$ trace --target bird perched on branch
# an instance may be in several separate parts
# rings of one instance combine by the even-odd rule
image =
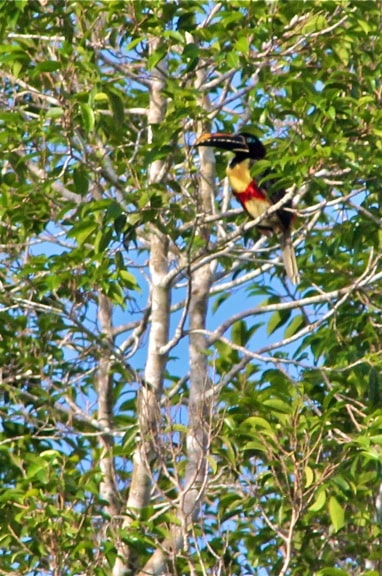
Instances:
[[[292,203],[289,199],[279,210],[269,215],[264,213],[283,198],[286,192],[282,189],[268,195],[265,189],[259,186],[250,175],[250,167],[254,160],[265,158],[265,148],[258,138],[247,132],[232,135],[224,133],[204,134],[199,137],[194,145],[201,146],[214,147],[232,152],[234,156],[227,168],[227,175],[234,195],[249,215],[254,219],[264,214],[264,219],[259,223],[258,228],[265,233],[275,232],[281,235],[281,243],[285,268],[288,278],[296,285],[299,281],[299,276],[295,253],[291,238],[291,227],[295,216],[291,210]]]

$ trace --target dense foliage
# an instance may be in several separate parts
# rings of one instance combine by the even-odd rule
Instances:
[[[0,3],[0,244],[0,378],[0,574],[74,575],[172,574],[340,576],[382,573],[381,522],[381,353],[382,265],[381,261],[382,65],[381,3],[377,0],[320,2],[105,0],[92,1],[6,0]],[[252,168],[258,180],[270,167],[280,186],[292,191],[298,215],[294,238],[302,280],[295,289],[284,276],[278,239],[259,235],[232,197],[224,179],[227,154],[192,146],[202,131],[236,131],[248,124],[267,146],[267,157]]]

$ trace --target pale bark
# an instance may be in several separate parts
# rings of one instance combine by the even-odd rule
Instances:
[[[153,223],[150,228],[149,236],[150,250],[150,259],[149,263],[151,291],[151,325],[149,335],[148,352],[143,385],[140,391],[139,406],[139,422],[140,438],[133,459],[133,467],[130,491],[126,507],[126,514],[122,527],[125,531],[130,525],[132,521],[149,502],[151,485],[150,463],[155,455],[157,447],[157,436],[159,427],[160,410],[159,403],[163,386],[164,369],[166,364],[166,355],[161,352],[162,347],[168,342],[170,307],[170,290],[166,282],[166,278],[168,271],[168,239]],[[151,141],[151,124],[159,125],[163,120],[166,109],[166,100],[163,95],[165,81],[164,68],[156,67],[152,74],[150,86],[150,102],[148,115],[149,129],[149,141]],[[125,545],[120,544],[118,557],[113,568],[113,576],[120,576],[131,573],[135,573],[136,558],[133,550]],[[158,160],[153,162],[149,170],[149,185],[159,181],[163,172],[163,162]],[[154,37],[150,42],[150,52],[155,51],[160,40]]]
[[[113,451],[114,446],[113,429],[113,381],[111,369],[112,365],[112,355],[114,348],[114,343],[112,319],[112,305],[109,298],[99,288],[98,293],[98,319],[100,327],[101,337],[106,345],[101,348],[97,377],[98,410],[97,419],[102,431],[99,439],[101,448],[100,459],[100,467],[102,474],[102,480],[100,484],[100,497],[105,503],[105,509],[108,515],[112,518],[116,517],[120,510],[119,495],[116,478]],[[102,192],[98,185],[94,185],[92,193],[95,200],[101,200]]]
[[[197,519],[200,506],[207,480],[208,468],[207,457],[208,447],[211,436],[211,413],[212,399],[208,392],[211,387],[208,376],[208,339],[202,331],[206,326],[209,294],[212,283],[215,264],[208,262],[191,274],[190,329],[190,381],[189,430],[187,438],[187,463],[185,477],[185,491],[182,511],[187,525]],[[201,152],[200,180],[198,193],[200,205],[203,213],[208,216],[213,213],[213,206],[214,188],[216,175],[214,154],[210,149],[204,148]],[[207,249],[210,236],[210,227],[203,223],[199,228],[198,232],[205,240]],[[197,88],[201,88],[205,82],[206,76],[204,71],[198,70],[196,76],[196,82]],[[202,96],[200,103],[205,109],[209,109],[210,105],[208,96]]]
[[[208,263],[191,275],[190,328],[190,387],[189,420],[187,443],[187,462],[185,478],[185,491],[182,511],[187,524],[192,520],[196,520],[207,476],[208,468],[206,458],[211,429],[211,400],[208,393],[210,386],[208,375],[208,358],[207,354],[208,344],[206,336],[201,332],[206,326],[209,293],[212,281],[212,265]],[[208,156],[202,159],[201,173],[201,181],[199,191],[201,204],[205,213],[211,213],[212,209],[211,194],[213,189],[214,175],[214,164]],[[207,226],[201,226],[200,233],[208,240],[208,230]]]
[[[180,526],[173,525],[170,535],[155,552],[137,576],[161,576],[169,573],[168,561],[182,549],[187,549],[187,539],[193,523],[197,520],[208,478],[208,467],[207,456],[211,433],[211,412],[212,400],[209,391],[211,387],[208,376],[207,338],[202,332],[206,327],[209,294],[212,280],[214,266],[210,262],[190,272],[189,283],[190,298],[189,303],[190,339],[189,343],[190,365],[190,387],[187,440],[186,445],[187,461],[183,485],[180,491],[177,515],[180,521]],[[204,149],[201,154],[201,173],[199,189],[196,193],[202,214],[208,215],[212,214],[212,203],[216,173],[214,156],[211,150]],[[196,229],[196,234],[204,238],[206,247],[208,246],[210,230],[208,225],[201,223]],[[199,72],[197,76],[197,88],[203,83],[205,73]],[[209,105],[205,97],[203,105]]]
[[[107,513],[112,517],[116,516],[119,512],[118,497],[118,490],[116,485],[113,452],[113,437],[111,433],[113,428],[113,402],[110,351],[112,347],[112,334],[111,307],[109,299],[100,291],[98,295],[98,315],[102,334],[107,340],[110,345],[109,351],[104,349],[101,357],[99,363],[97,383],[98,401],[98,421],[101,426],[103,431],[100,437],[101,450],[100,463],[100,467],[102,474],[102,481],[100,484],[100,495],[105,504]]]

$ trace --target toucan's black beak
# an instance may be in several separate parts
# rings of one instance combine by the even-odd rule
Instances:
[[[247,158],[257,160],[264,158],[266,153],[263,145],[257,137],[248,132],[242,132],[237,134],[217,133],[213,134],[207,133],[200,136],[194,145],[199,146],[210,146],[229,151],[235,153],[235,158],[240,157],[240,159]]]
[[[240,134],[234,135],[226,133],[206,133],[201,135],[195,143],[195,146],[201,146],[214,147],[225,150],[230,151],[234,153],[241,153],[248,154],[250,150],[244,136]]]

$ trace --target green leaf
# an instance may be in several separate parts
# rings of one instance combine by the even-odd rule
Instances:
[[[315,499],[312,505],[310,505],[308,510],[312,512],[319,512],[324,506],[326,502],[326,494],[324,489],[320,489],[317,494],[316,493]]]
[[[242,54],[248,55],[249,51],[249,45],[248,38],[245,36],[241,36],[236,40],[234,49],[239,52],[244,53]]]
[[[228,292],[224,292],[220,294],[214,299],[212,306],[212,311],[215,312],[216,312],[223,303],[229,298],[230,294]]]
[[[95,124],[95,118],[94,113],[92,108],[89,104],[85,103],[81,103],[80,106],[81,114],[83,122],[83,126],[84,126],[86,132],[89,133],[93,131]]]
[[[83,167],[82,166],[73,169],[73,179],[76,193],[85,196],[88,192],[89,186],[89,182],[88,171]]]
[[[99,224],[93,220],[86,220],[75,224],[69,232],[68,236],[76,238],[79,246],[82,246],[99,227]]]
[[[268,399],[263,401],[264,406],[266,406],[272,409],[272,411],[280,412],[282,414],[290,414],[290,405],[286,402],[279,398],[270,398]]]
[[[369,35],[371,29],[369,23],[362,19],[358,19],[357,22],[360,27],[366,35]]]
[[[258,451],[266,453],[269,451],[269,445],[266,444],[268,443],[263,442],[259,439],[260,440],[254,440],[247,442],[242,446],[242,450],[245,451],[251,452],[256,451]]]
[[[380,406],[381,402],[382,392],[382,384],[379,372],[372,366],[369,373],[369,380],[368,393],[369,405],[371,409],[375,409],[376,407]]]
[[[305,488],[309,488],[312,484],[314,481],[314,473],[311,467],[307,466],[306,466],[304,471],[305,473],[305,482],[304,486]]]
[[[339,504],[338,500],[334,497],[330,497],[329,502],[329,512],[331,521],[334,528],[336,532],[343,528],[345,524],[345,520],[344,511],[343,507]]]
[[[107,249],[112,239],[113,232],[111,228],[102,228],[97,231],[94,241],[94,250],[95,254],[103,254]]]
[[[123,127],[124,117],[124,106],[123,99],[121,94],[115,90],[109,89],[108,94],[112,109],[114,118],[116,123],[116,126]]]
[[[128,289],[134,290],[138,290],[140,289],[135,277],[131,273],[126,270],[122,269],[120,269],[118,273],[123,282]]]
[[[291,314],[291,310],[283,310],[279,311],[276,311],[272,314],[267,326],[267,334],[269,335],[273,334],[276,330],[285,324],[288,320]]]
[[[349,576],[349,572],[345,570],[337,568],[331,567],[329,568],[325,568],[317,572],[317,576]],[[372,573],[371,575],[369,571],[367,574],[368,576],[372,576]]]
[[[244,420],[242,424],[243,428],[251,427],[257,430],[261,430],[262,433],[269,435],[274,436],[274,430],[270,423],[265,419],[261,417],[256,416],[252,416]]]
[[[42,458],[36,456],[32,456],[31,461],[28,467],[27,474],[28,479],[36,479],[45,485],[48,481],[49,473],[49,465],[47,461]]]
[[[301,34],[309,34],[325,28],[327,27],[327,21],[326,17],[322,14],[312,14],[310,18],[305,19],[304,23],[301,29]]]
[[[305,317],[301,315],[298,315],[294,317],[285,330],[284,334],[284,338],[289,338],[295,335],[305,324]]]
[[[64,114],[64,110],[63,108],[56,106],[58,107],[53,106],[48,109],[46,113],[46,117],[56,119],[62,117]]]
[[[240,346],[245,346],[248,340],[248,335],[246,327],[246,323],[242,320],[239,320],[233,324],[231,331],[232,337],[232,342]]]
[[[37,64],[34,70],[32,77],[38,76],[39,75],[43,73],[47,73],[54,72],[61,69],[61,63],[57,61],[44,61],[46,62],[41,62]]]
[[[149,70],[151,70],[157,66],[166,55],[167,51],[167,47],[165,43],[163,43],[148,57],[147,62],[147,66]]]

